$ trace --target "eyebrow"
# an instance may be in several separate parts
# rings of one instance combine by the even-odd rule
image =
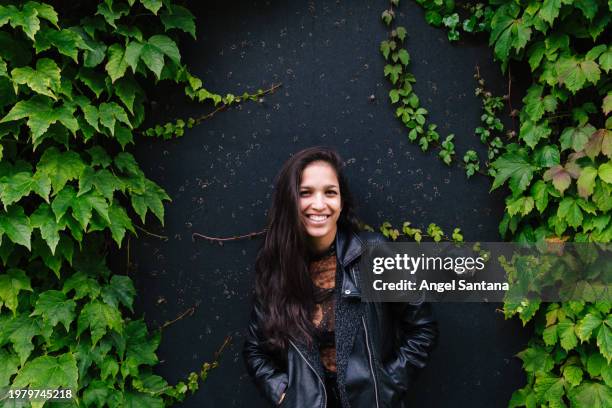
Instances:
[[[339,186],[337,185],[327,185],[323,187],[324,189],[337,188],[339,189]],[[300,189],[310,189],[314,187],[306,185],[304,186],[300,186]]]

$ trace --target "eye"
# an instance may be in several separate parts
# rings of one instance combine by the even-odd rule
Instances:
[[[332,195],[333,196],[338,194],[337,191],[333,190],[329,190],[325,193],[328,195]]]
[[[310,191],[304,190],[299,192],[299,196],[302,197],[308,196],[309,192]]]

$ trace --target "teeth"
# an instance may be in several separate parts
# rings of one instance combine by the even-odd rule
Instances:
[[[323,221],[329,217],[326,215],[309,215],[308,218],[314,221]]]

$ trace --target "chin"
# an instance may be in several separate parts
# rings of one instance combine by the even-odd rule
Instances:
[[[315,230],[307,227],[306,231],[308,236],[312,238],[322,238],[326,236],[331,233],[331,229],[324,229],[326,230],[317,229]]]

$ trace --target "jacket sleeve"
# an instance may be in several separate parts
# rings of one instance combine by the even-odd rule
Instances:
[[[275,406],[279,405],[279,401],[288,384],[288,375],[273,361],[273,357],[263,348],[264,340],[261,330],[261,319],[260,306],[256,300],[253,305],[250,322],[247,331],[243,349],[243,355],[247,370],[250,375],[254,380],[257,387],[267,400]]]
[[[430,304],[421,302],[422,303],[388,303],[394,318],[399,326],[399,347],[396,351],[396,358],[385,365],[386,370],[393,380],[400,391],[404,392],[408,389],[417,370],[425,366],[432,350],[435,346],[438,334],[437,325],[432,316]]]

